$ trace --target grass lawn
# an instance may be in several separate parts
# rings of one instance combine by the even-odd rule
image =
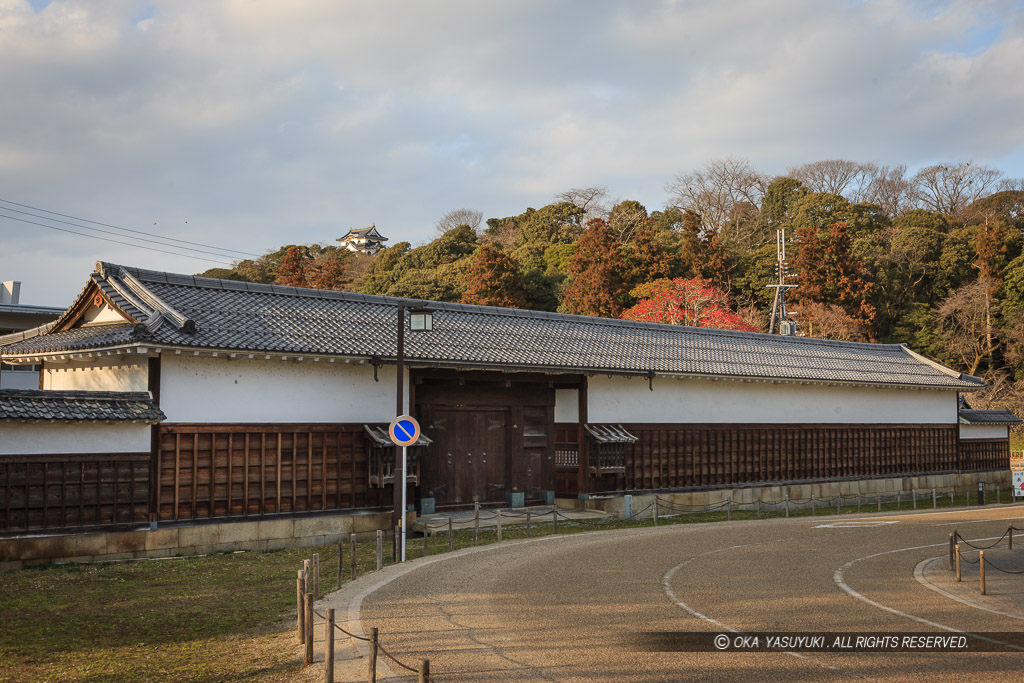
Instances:
[[[251,552],[158,560],[42,567],[0,572],[0,681],[113,681],[136,680],[187,681],[243,679],[258,681],[321,680],[320,666],[304,670],[294,628],[296,570],[317,551],[321,557],[321,593],[336,589],[337,546],[326,546],[257,553]],[[652,526],[649,520],[558,521],[560,535],[597,530]],[[726,520],[729,515],[724,509],[683,514],[667,505],[660,510],[662,525]],[[554,533],[550,521],[525,528],[523,517],[504,520],[503,540]],[[359,575],[375,569],[375,543],[360,543],[357,555]],[[477,543],[473,529],[455,531],[451,544],[457,549]],[[450,542],[444,530],[428,539],[430,555],[445,552]],[[424,554],[423,540],[413,537],[406,548],[411,560]],[[496,529],[487,526],[480,531],[480,544],[496,542]],[[761,511],[766,518],[786,515],[781,505]],[[731,519],[753,519],[758,515],[753,511],[732,511]],[[835,515],[835,502],[817,507],[818,515]],[[918,499],[918,510],[932,507],[931,495]],[[858,513],[857,506],[843,503],[842,514]],[[876,503],[861,505],[863,515],[877,510]],[[939,507],[950,507],[949,494],[938,497]],[[810,509],[790,511],[791,516],[810,516]],[[895,511],[896,502],[882,503],[883,511]],[[385,560],[390,565],[390,542],[385,543]],[[912,505],[904,499],[900,509],[909,510]],[[965,505],[967,500],[960,496],[954,504]],[[345,578],[350,572],[346,556]]]

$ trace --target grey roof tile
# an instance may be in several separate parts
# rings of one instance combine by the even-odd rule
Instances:
[[[433,332],[406,334],[406,358],[413,363],[529,370],[710,375],[800,381],[866,383],[973,390],[985,385],[981,379],[958,373],[911,352],[902,345],[867,344],[655,324],[521,310],[437,302],[429,302],[434,314]],[[141,310],[116,292],[133,290],[133,298],[179,314],[196,325],[194,334],[169,321],[148,332],[128,323],[45,334],[0,346],[0,354],[13,355],[78,350],[144,341],[163,346],[285,353],[395,358],[396,352],[396,306],[404,300],[380,296],[227,281],[148,271],[101,263],[91,278],[134,320],[146,320],[152,311]],[[145,291],[134,292],[131,281],[136,278]]]
[[[1005,425],[1014,425],[1021,424],[1022,420],[1009,410],[1005,409],[961,409],[959,412],[959,422],[963,424],[982,424]]]
[[[57,421],[139,421],[151,424],[165,420],[166,416],[154,403],[148,392],[113,392],[0,389],[0,420]]]

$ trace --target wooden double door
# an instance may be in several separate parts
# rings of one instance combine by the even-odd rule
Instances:
[[[434,441],[421,487],[426,495],[432,495],[439,503],[456,504],[495,502],[505,501],[507,452],[509,443],[510,409],[501,407],[484,407],[434,406],[424,411],[424,432]]]

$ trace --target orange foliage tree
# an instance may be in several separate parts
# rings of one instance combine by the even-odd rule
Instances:
[[[728,297],[707,280],[699,278],[690,279],[677,278],[673,279],[661,279],[635,287],[630,294],[641,300],[637,304],[623,312],[622,319],[639,321],[754,332],[758,331],[730,309]]]

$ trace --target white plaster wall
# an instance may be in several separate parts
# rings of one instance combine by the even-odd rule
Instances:
[[[131,355],[127,356],[114,356],[80,362],[58,363],[44,362],[44,390],[55,390],[120,391],[118,392],[148,391],[148,361],[146,355]]]
[[[1007,439],[1009,430],[1008,426],[1002,425],[970,425],[960,424],[960,439]]]
[[[588,421],[596,423],[623,422],[658,423],[728,423],[957,424],[957,395],[951,391],[938,391],[870,388],[696,380],[654,379],[654,391],[649,391],[646,378],[596,376],[589,379],[588,404]]]
[[[378,370],[379,382],[373,381],[373,366],[322,361],[314,362],[309,358],[302,362],[254,359],[235,359],[186,356],[165,353],[162,358],[160,404],[169,422],[217,423],[222,422],[260,423],[303,422],[388,422],[396,416],[396,378],[394,366],[385,366]],[[404,384],[407,404],[408,384]]]
[[[150,425],[141,423],[47,422],[30,422],[0,421],[0,454],[112,453],[149,453],[151,448],[151,436]]]
[[[556,423],[571,422],[578,422],[579,410],[578,389],[556,389],[555,394],[554,420]]]

